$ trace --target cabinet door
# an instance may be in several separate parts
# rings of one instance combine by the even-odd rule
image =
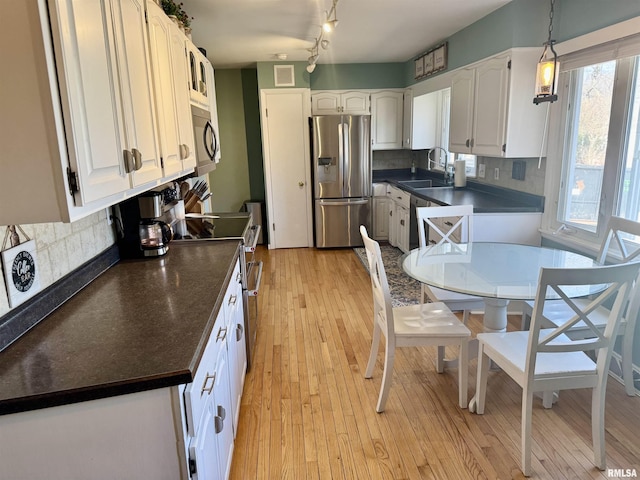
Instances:
[[[234,444],[233,421],[230,391],[230,384],[227,347],[228,337],[223,340],[224,345],[220,346],[216,363],[216,372],[215,383],[213,393],[213,405],[217,426],[216,430],[218,457],[219,459],[221,476],[217,478],[229,478],[231,464]]]
[[[413,134],[412,127],[413,101],[413,93],[411,89],[407,89],[404,93],[403,102],[403,130],[402,149],[411,149],[412,147]]]
[[[375,93],[371,94],[372,136],[372,149],[377,150],[401,149],[402,145],[403,94],[399,92],[388,91]]]
[[[389,206],[389,241],[390,245],[394,246],[398,246],[398,220],[397,222],[398,215],[398,211],[397,204],[389,198],[388,202]]]
[[[189,448],[189,461],[192,480],[206,480],[223,478],[221,464],[219,460],[217,435],[216,430],[217,425],[216,410],[215,402],[209,401],[206,406],[201,422],[198,429],[198,435],[192,439]]]
[[[398,212],[398,246],[404,253],[408,253],[410,249],[410,220],[409,211],[406,207],[402,206],[398,206],[397,212]]]
[[[225,295],[223,307],[225,311],[225,317],[227,321],[228,343],[228,360],[230,380],[230,391],[232,423],[234,434],[234,438],[237,431],[237,425],[239,417],[240,405],[247,365],[246,347],[243,309],[242,286],[240,282],[240,272],[239,263],[237,263],[227,292]]]
[[[157,143],[154,102],[153,96],[148,44],[146,32],[144,0],[122,0],[113,2],[114,12],[114,29],[116,33],[119,82],[121,86],[122,105],[125,122],[126,141],[125,148],[140,158],[140,163],[131,174],[131,185],[137,186],[162,178],[162,167]]]
[[[377,240],[388,240],[389,236],[389,199],[386,197],[374,197],[373,201],[374,217],[373,233],[374,237],[373,238]]]
[[[130,188],[130,179],[124,165],[125,135],[121,112],[120,93],[117,83],[116,59],[110,3],[62,0],[51,3],[51,20],[55,25],[53,39],[56,50],[56,63],[62,100],[68,151],[71,168],[77,171],[80,185],[80,194],[75,201],[83,205],[102,198],[125,191]]]
[[[152,66],[156,104],[158,115],[158,122],[161,152],[163,161],[164,175],[170,175],[180,172],[182,168],[182,163],[180,159],[176,105],[174,101],[174,86],[171,60],[172,56],[171,38],[173,29],[177,29],[163,12],[161,8],[152,2],[148,2],[148,31],[152,62]]]
[[[312,115],[328,115],[335,114],[340,112],[341,102],[340,95],[339,93],[324,92],[313,94],[311,98],[312,104]]]
[[[441,114],[443,101],[441,92],[436,91],[428,94],[413,97],[410,114],[411,116],[411,148],[415,150],[430,149],[436,146],[444,146],[438,140],[442,121]]]
[[[194,135],[191,111],[189,88],[189,75],[187,62],[186,43],[186,39],[184,35],[175,25],[171,25],[170,32],[171,67],[173,75],[173,94],[175,102],[175,109],[177,120],[178,152],[178,157],[181,162],[180,169],[185,173],[192,171],[196,164]],[[164,174],[169,174],[166,170]]]
[[[473,139],[472,152],[477,155],[502,156],[506,127],[507,102],[509,93],[508,88],[509,71],[507,67],[508,63],[508,57],[498,57],[481,63],[476,69],[475,77]]]
[[[349,91],[341,93],[340,97],[341,113],[356,115],[365,115],[370,113],[370,104],[369,93],[358,91]]]
[[[473,69],[462,69],[453,77],[451,87],[450,115],[449,132],[449,150],[458,153],[471,153],[474,104],[474,78],[475,74]]]

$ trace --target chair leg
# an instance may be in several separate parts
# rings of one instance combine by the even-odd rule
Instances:
[[[395,344],[391,342],[388,337],[386,340],[385,356],[384,367],[381,386],[379,397],[376,409],[377,413],[382,413],[384,410],[391,386],[393,374],[393,368],[395,353]]]
[[[421,303],[429,303],[429,298],[427,294],[426,289],[424,284],[421,284]]]
[[[605,413],[605,386],[601,385],[593,388],[592,397],[592,431],[594,454],[594,459],[596,467],[601,470],[605,470],[606,466],[605,439],[604,414]]]
[[[476,390],[475,396],[476,402],[476,414],[484,414],[486,391],[490,363],[491,363],[490,359],[484,352],[484,344],[479,341],[478,348],[478,356]]]
[[[468,323],[470,312],[469,310],[464,310],[463,313],[463,324],[465,325],[469,324]]]
[[[468,340],[466,338],[461,342],[458,363],[459,389],[459,404],[460,408],[467,408],[468,404]]]
[[[374,326],[371,348],[370,354],[365,372],[365,378],[371,378],[372,376],[379,347],[379,343],[381,334],[381,329],[377,322],[376,322]]]
[[[521,448],[521,465],[523,474],[527,477],[531,475],[531,456],[532,434],[532,418],[533,392],[526,388],[523,389],[522,405]]]
[[[444,369],[445,346],[438,346],[437,349],[436,367],[436,371],[439,373],[443,373]]]
[[[523,312],[522,314],[521,323],[521,329],[522,331],[529,330],[531,318],[527,313]]]
[[[633,348],[634,332],[627,329],[622,341],[622,357],[621,361],[622,367],[622,375],[627,395],[631,396],[635,396],[636,392],[634,381],[633,362],[632,364],[633,352]]]
[[[543,402],[543,407],[547,409],[548,409],[552,408],[553,404],[554,395],[554,391],[544,391],[543,394],[542,398]]]

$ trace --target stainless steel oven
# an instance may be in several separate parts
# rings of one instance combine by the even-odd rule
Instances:
[[[260,234],[261,226],[253,224],[251,212],[239,212],[237,213],[207,213],[200,215],[195,215],[185,220],[187,234],[176,237],[173,241],[185,241],[189,242],[198,241],[233,240],[240,240],[239,255],[243,296],[245,339],[247,350],[247,369],[251,367],[254,347],[257,333],[258,311],[257,298],[259,291],[262,273],[263,263],[255,258],[256,245]]]

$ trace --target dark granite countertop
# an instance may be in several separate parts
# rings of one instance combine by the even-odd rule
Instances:
[[[544,206],[544,197],[499,187],[484,184],[469,180],[465,188],[455,188],[451,186],[440,186],[429,188],[414,189],[398,183],[404,180],[429,179],[434,180],[434,184],[441,183],[443,179],[443,175],[420,170],[413,174],[407,169],[394,169],[392,170],[373,170],[373,182],[387,182],[395,185],[421,198],[443,205],[452,205],[473,204],[475,213],[512,213],[543,212]]]
[[[172,244],[167,255],[161,258],[138,260],[122,260],[105,272],[14,343],[0,353],[0,415],[181,384],[191,382],[218,313],[238,255],[238,241],[209,242]]]

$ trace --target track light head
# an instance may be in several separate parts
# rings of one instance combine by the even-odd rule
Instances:
[[[328,49],[330,42],[328,40],[324,39],[320,42],[321,47],[325,50]]]
[[[316,64],[314,63],[307,65],[306,69],[308,73],[313,73],[316,67]]]

